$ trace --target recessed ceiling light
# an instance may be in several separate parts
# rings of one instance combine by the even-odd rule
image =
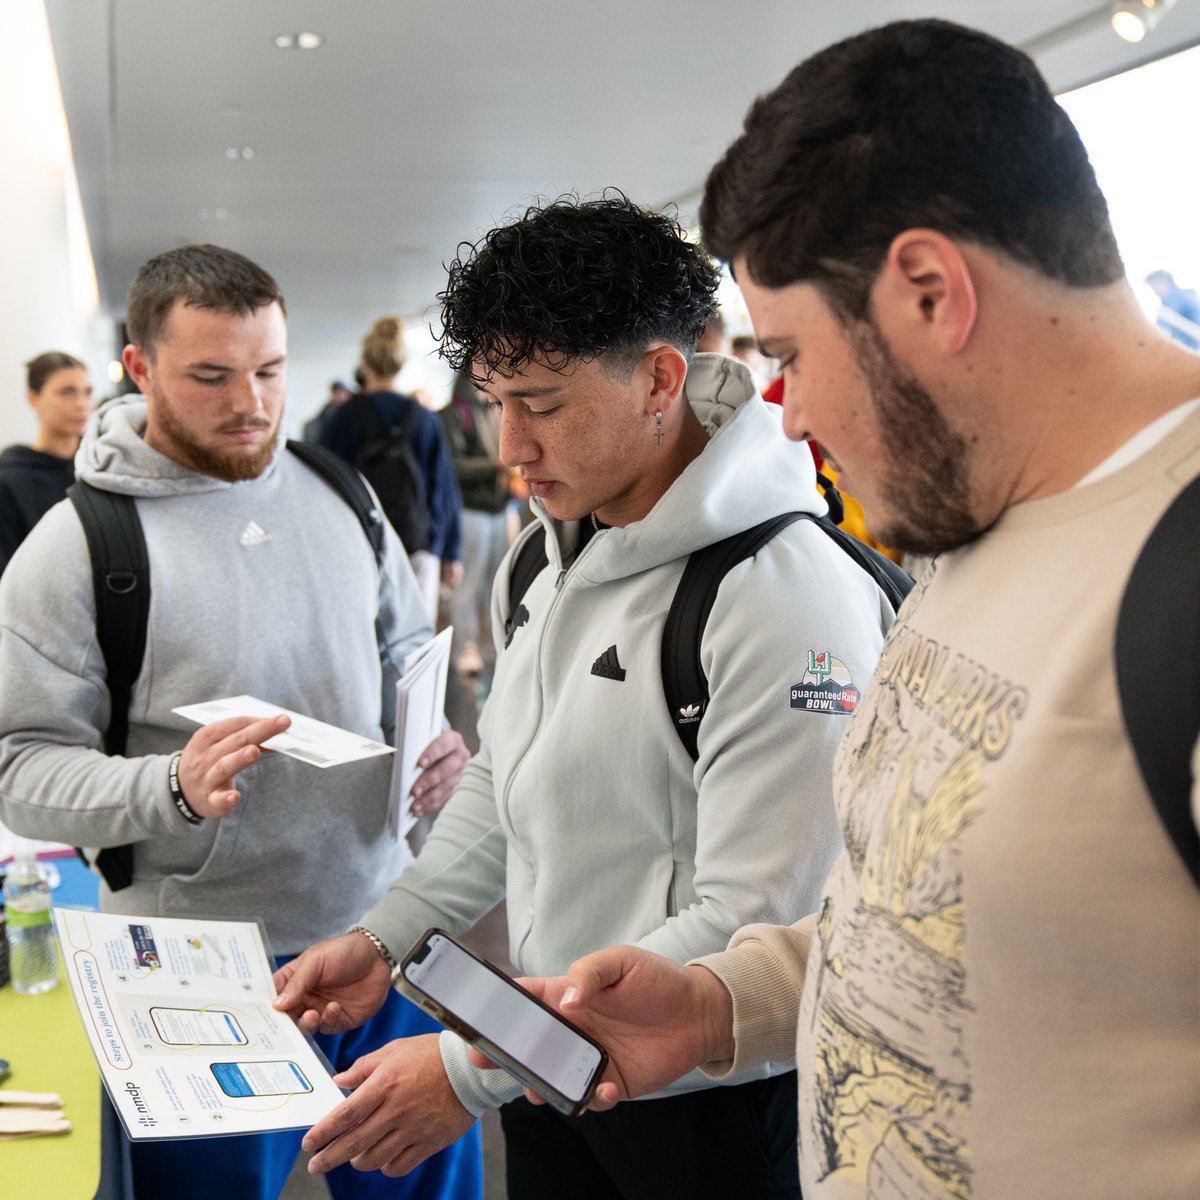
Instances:
[[[309,30],[296,33],[287,33],[276,35],[273,39],[273,43],[277,48],[284,49],[315,50],[323,44],[323,36]]]
[[[239,159],[246,160],[251,160],[255,154],[253,147],[240,147],[232,146],[226,148],[224,153],[226,158],[231,161],[235,161]]]

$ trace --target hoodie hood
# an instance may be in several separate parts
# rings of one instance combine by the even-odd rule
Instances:
[[[146,399],[136,394],[108,401],[94,413],[85,430],[74,464],[78,478],[102,490],[135,496],[156,497],[208,492],[240,485],[203,474],[176,462],[150,447],[144,440],[146,424]],[[265,478],[275,471],[277,462],[273,459],[258,479]]]
[[[790,441],[783,432],[781,409],[760,399],[748,369],[735,359],[707,353],[693,356],[683,394],[710,436],[704,451],[682,472],[646,517],[623,528],[609,529],[580,565],[581,577],[594,583],[623,578],[673,560],[787,511],[805,511],[824,516],[828,507],[817,490],[814,460],[807,443]],[[556,521],[535,498],[530,505],[549,534],[548,551],[560,567],[565,551],[578,541],[579,521]]]

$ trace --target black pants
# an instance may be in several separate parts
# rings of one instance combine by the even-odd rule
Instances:
[[[611,1111],[567,1118],[547,1106],[534,1106],[522,1098],[500,1109],[506,1144],[509,1200],[692,1200],[711,1196],[715,1200],[800,1200],[797,1158],[797,1083],[794,1071],[765,1080],[729,1087],[711,1087],[674,1097],[623,1103]]]

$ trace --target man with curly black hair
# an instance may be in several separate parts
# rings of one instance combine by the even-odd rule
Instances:
[[[672,221],[612,194],[589,202],[566,199],[536,209],[461,251],[442,297],[446,359],[470,372],[501,413],[500,458],[527,480],[538,521],[518,540],[499,576],[492,602],[501,639],[494,688],[480,722],[481,748],[416,863],[363,920],[387,955],[359,935],[320,944],[282,973],[279,1004],[309,1028],[337,1028],[367,1016],[388,992],[389,966],[431,924],[460,931],[507,894],[511,958],[527,974],[558,972],[586,950],[629,941],[680,962],[719,949],[744,920],[795,919],[812,909],[839,842],[830,794],[832,756],[857,690],[878,656],[892,609],[873,582],[808,521],[796,521],[724,576],[699,646],[711,698],[699,721],[694,762],[666,710],[661,673],[664,620],[690,554],[791,510],[823,513],[808,448],[783,438],[777,409],[762,402],[741,363],[692,351],[714,307],[717,271]],[[794,1079],[788,1069],[763,1063],[714,1087],[698,1073],[629,1110],[574,1119],[529,1104],[509,1075],[469,1064],[465,1044],[450,1036],[392,1044],[341,1078],[358,1091],[307,1138],[318,1171],[343,1161],[401,1171],[455,1136],[484,1108],[502,1105],[510,1197],[796,1197]],[[544,545],[544,566],[510,613],[508,568],[534,539]],[[806,707],[793,681],[810,676],[836,690],[845,704]]]

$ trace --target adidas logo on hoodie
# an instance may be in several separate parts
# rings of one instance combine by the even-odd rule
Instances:
[[[620,682],[624,682],[626,678],[626,672],[619,662],[615,643],[594,661],[590,673],[595,676]]]

